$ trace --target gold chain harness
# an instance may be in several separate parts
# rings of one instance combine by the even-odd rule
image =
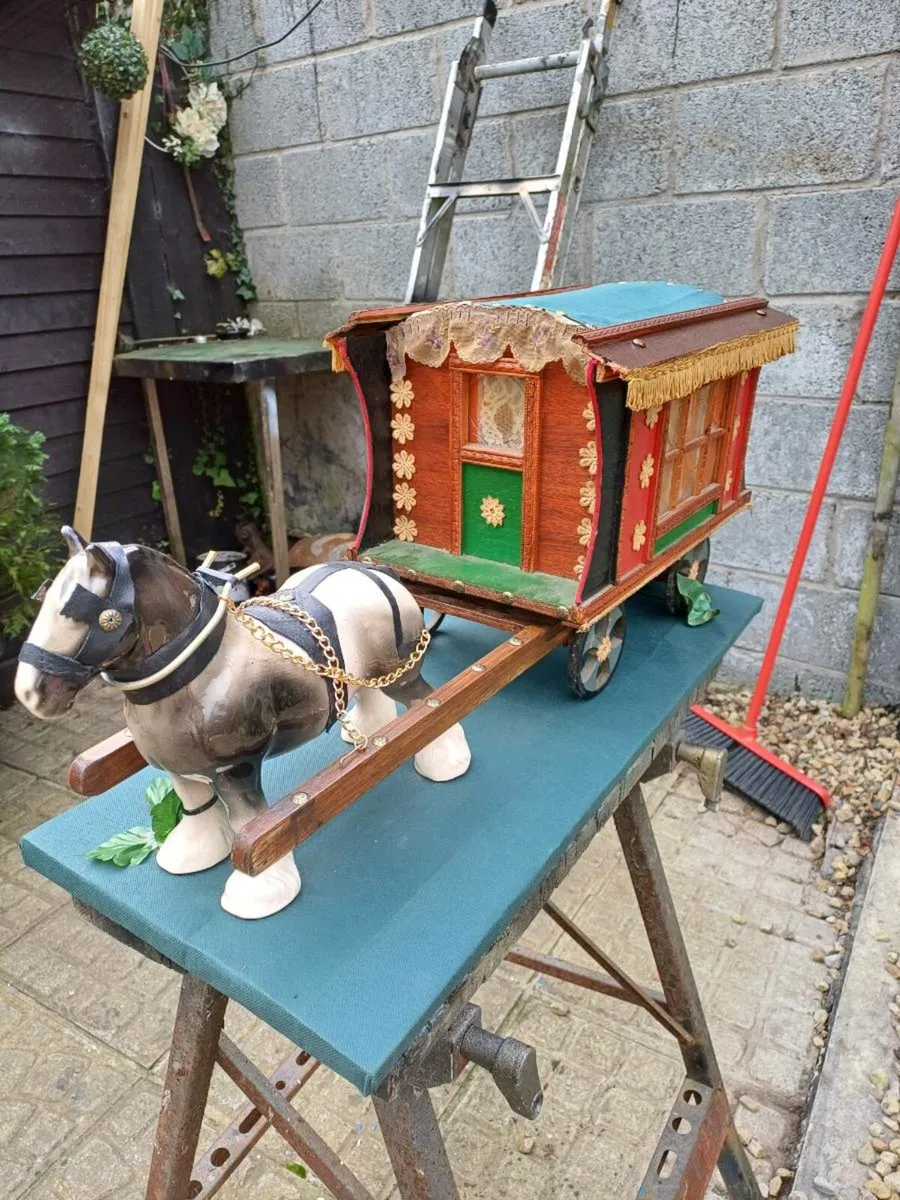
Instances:
[[[273,597],[253,597],[239,605],[223,595],[222,600],[230,613],[262,644],[282,659],[332,682],[336,718],[351,739],[356,750],[361,751],[367,747],[369,739],[355,727],[346,712],[347,698],[346,686],[377,688],[390,686],[415,666],[423,657],[430,641],[431,634],[424,628],[412,653],[391,672],[377,677],[361,678],[343,670],[331,641],[325,632],[308,612],[291,602]],[[243,610],[248,605],[271,608],[292,616],[302,623],[322,649],[326,663],[317,663],[294,651],[267,627]]]

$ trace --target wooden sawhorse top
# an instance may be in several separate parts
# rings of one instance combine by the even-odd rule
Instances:
[[[146,820],[143,791],[154,772],[147,770],[41,826],[21,842],[27,863],[187,973],[176,1042],[204,1009],[212,1042],[177,1060],[193,1089],[173,1127],[173,1110],[164,1115],[149,1195],[158,1200],[212,1196],[211,1184],[187,1193],[197,1133],[186,1116],[204,1097],[214,1059],[246,1084],[252,1101],[301,1154],[322,1155],[263,1096],[246,1060],[218,1032],[226,996],[232,997],[367,1094],[373,1093],[403,1196],[439,1200],[456,1195],[426,1090],[436,1040],[453,1033],[474,990],[507,954],[598,829],[613,816],[638,893],[665,996],[636,992],[601,955],[606,975],[572,968],[582,985],[643,1004],[678,1035],[696,1108],[691,1138],[673,1131],[679,1155],[689,1149],[693,1173],[678,1191],[682,1165],[643,1197],[700,1197],[717,1159],[734,1198],[756,1200],[759,1194],[733,1127],[711,1044],[637,783],[678,735],[681,719],[760,605],[754,597],[713,588],[719,618],[695,630],[671,618],[660,603],[642,594],[628,602],[629,637],[622,664],[603,695],[586,705],[567,695],[562,649],[539,663],[465,719],[474,762],[468,774],[448,784],[427,784],[406,764],[301,845],[296,852],[305,886],[293,906],[259,923],[240,923],[218,907],[227,863],[196,876],[173,878],[149,864],[122,872],[91,861],[84,853],[114,832]],[[448,619],[429,652],[429,675],[437,682],[457,674],[504,637],[496,630]],[[283,795],[347,749],[334,735],[266,764],[264,779],[268,797]],[[355,1200],[365,1194],[333,1175],[332,1192]],[[175,1142],[181,1147],[181,1183],[172,1181]],[[529,966],[559,973],[555,962]]]

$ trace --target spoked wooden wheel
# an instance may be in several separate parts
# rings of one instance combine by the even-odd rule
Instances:
[[[681,616],[687,612],[687,603],[678,590],[676,578],[679,574],[701,582],[706,578],[710,555],[710,539],[704,539],[666,572],[664,579],[665,601],[668,610],[672,615]]]
[[[578,698],[584,700],[591,699],[602,691],[612,677],[620,658],[625,637],[626,627],[625,611],[621,606],[617,606],[583,633],[579,634],[570,645],[568,665],[568,680],[571,692]]]

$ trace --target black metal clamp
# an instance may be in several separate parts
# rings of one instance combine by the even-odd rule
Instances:
[[[413,1081],[415,1087],[425,1089],[451,1082],[469,1061],[488,1070],[513,1111],[530,1120],[537,1119],[542,1106],[543,1096],[534,1048],[514,1038],[493,1033],[481,1027],[481,1006],[466,1004],[451,1025],[437,1038],[416,1068]]]
[[[728,750],[699,745],[682,740],[665,745],[655,757],[643,776],[644,782],[673,771],[679,762],[685,762],[696,771],[706,808],[713,811],[718,809],[724,784]]]

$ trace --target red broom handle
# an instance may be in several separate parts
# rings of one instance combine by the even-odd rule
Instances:
[[[756,738],[758,720],[766,695],[796,591],[816,525],[876,321],[900,242],[900,200],[898,198],[853,349],[825,448],[761,667],[742,729]]]

